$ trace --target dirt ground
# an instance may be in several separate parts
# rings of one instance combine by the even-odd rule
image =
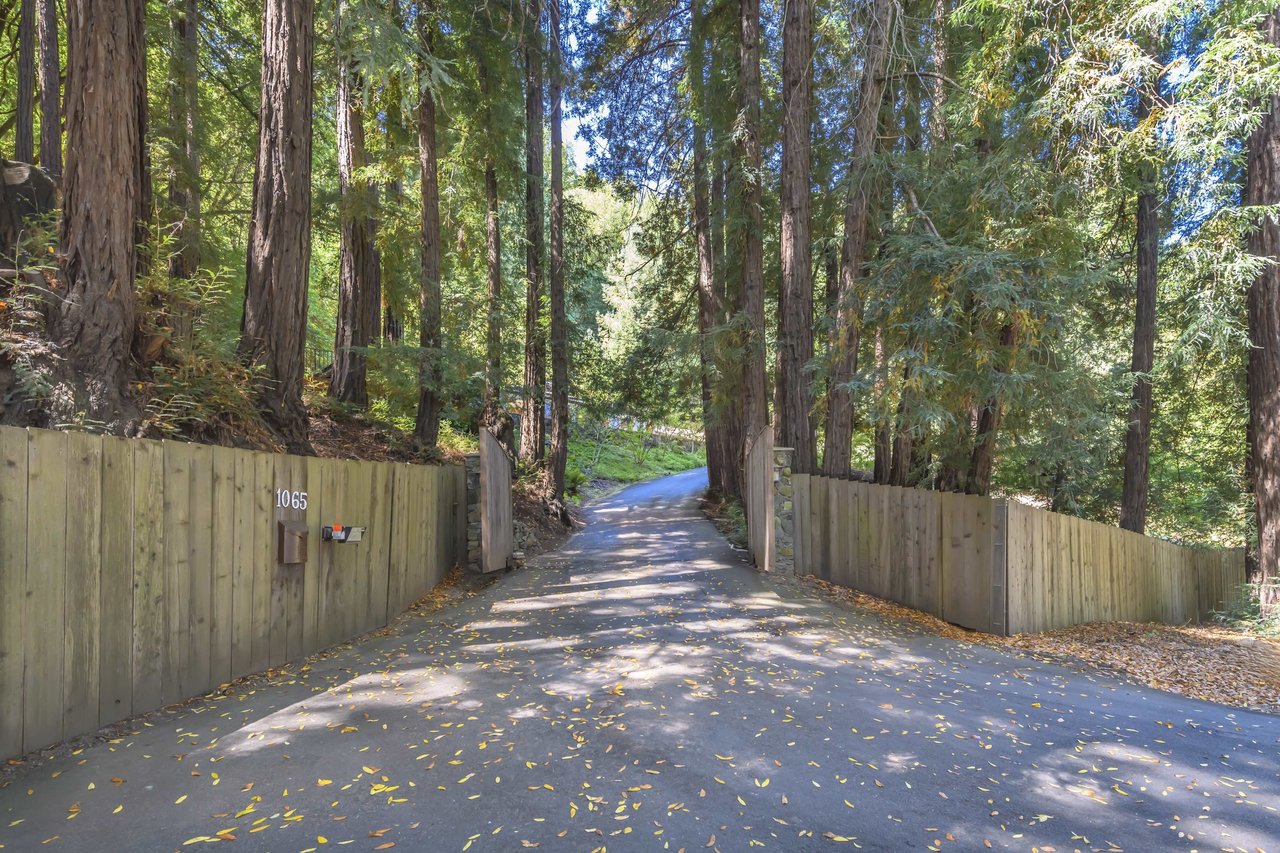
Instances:
[[[806,578],[802,581],[816,588],[823,595],[951,639],[1026,653],[1030,656],[1119,675],[1154,688],[1222,704],[1280,714],[1280,642],[1216,625],[1171,626],[1155,623],[1098,622],[1036,634],[1025,634],[1004,638],[965,629],[909,608],[814,578]]]

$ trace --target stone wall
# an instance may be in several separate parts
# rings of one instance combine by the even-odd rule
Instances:
[[[794,574],[795,570],[794,532],[795,528],[794,491],[792,463],[795,450],[785,447],[774,447],[773,492],[775,536],[774,571],[785,574]]]

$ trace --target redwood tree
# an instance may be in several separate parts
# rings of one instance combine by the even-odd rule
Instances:
[[[1144,533],[1147,514],[1152,411],[1153,398],[1150,376],[1154,363],[1156,325],[1159,228],[1158,224],[1155,170],[1145,161],[1139,168],[1140,186],[1137,201],[1136,224],[1136,295],[1131,368],[1133,381],[1125,445],[1122,494],[1119,523],[1121,527],[1139,533]],[[1152,97],[1145,88],[1139,95],[1137,117],[1140,126],[1149,119]]]
[[[536,465],[544,459],[545,350],[540,319],[544,254],[543,195],[543,120],[544,116],[541,44],[541,0],[527,0],[524,44],[525,72],[526,182],[526,290],[524,394],[519,452],[521,461],[528,466]]]
[[[713,331],[722,321],[723,301],[716,273],[715,242],[713,238],[707,138],[709,110],[706,52],[708,40],[705,0],[692,0],[688,66],[689,87],[693,105],[693,220],[697,257],[698,323],[701,399],[709,485],[713,492],[725,497],[727,468],[732,468],[732,461],[725,447],[726,433],[724,419],[715,407],[715,383],[717,376]]]
[[[333,363],[329,392],[334,398],[363,407],[367,406],[367,358],[363,351],[379,337],[381,313],[380,261],[377,252],[374,212],[377,191],[373,182],[362,173],[366,167],[363,96],[363,77],[352,57],[351,17],[345,1],[338,5],[337,35],[339,61],[336,110],[338,170],[340,201],[339,295]]]
[[[551,159],[550,262],[549,276],[550,344],[552,367],[551,430],[551,448],[548,482],[551,501],[563,501],[568,449],[569,415],[569,357],[567,331],[564,256],[564,206],[562,112],[563,62],[560,40],[560,0],[549,0],[550,51]]]
[[[1250,253],[1267,261],[1248,290],[1248,319],[1251,344],[1248,362],[1248,393],[1258,537],[1257,563],[1262,584],[1261,597],[1264,613],[1273,614],[1280,610],[1280,223],[1273,217],[1263,218],[1247,240]],[[1246,202],[1250,205],[1280,205],[1280,97],[1271,96],[1268,113],[1249,139]],[[1263,34],[1269,44],[1280,47],[1280,12],[1274,11],[1263,20]]]
[[[779,445],[794,447],[794,470],[810,474],[816,467],[816,441],[809,414],[813,406],[810,378],[805,368],[813,356],[813,323],[810,214],[811,204],[811,130],[810,121],[813,38],[813,0],[790,0],[785,6],[783,31],[781,205],[781,285],[779,293],[778,367],[777,380]]]
[[[41,127],[40,134],[40,166],[51,176],[58,180],[62,173],[62,156],[61,75],[57,7],[56,0],[37,0],[37,32],[40,55],[38,74],[40,93]]]
[[[198,105],[198,43],[199,9],[197,0],[184,0],[171,17],[172,45],[169,87],[169,116],[174,152],[169,189],[169,201],[175,218],[176,250],[170,258],[170,273],[174,278],[189,279],[195,275],[200,262],[199,247],[200,207],[199,156],[197,144]],[[179,318],[182,332],[189,332],[189,318]]]
[[[841,248],[840,281],[831,346],[832,363],[828,388],[823,470],[827,476],[842,477],[850,472],[853,417],[850,386],[857,373],[857,353],[860,340],[861,309],[859,289],[866,257],[867,236],[872,199],[868,182],[861,180],[858,173],[876,149],[876,128],[885,86],[884,73],[893,0],[874,0],[866,38],[865,58],[853,126],[853,148],[844,214],[844,234]]]
[[[14,160],[30,164],[34,158],[34,100],[36,73],[35,68],[35,23],[36,17],[35,0],[21,0],[19,13],[18,48],[17,112],[15,118]]]
[[[441,335],[440,241],[439,196],[436,127],[436,105],[425,62],[419,62],[418,138],[421,208],[420,231],[421,236],[420,311],[420,345],[424,359],[421,368],[415,435],[422,444],[432,447],[437,443],[441,405],[438,396]],[[432,54],[437,23],[434,0],[419,3],[417,22],[420,44],[425,55]]]
[[[291,451],[310,452],[306,411],[302,398],[310,253],[314,0],[266,0],[263,12],[259,138],[247,254],[247,269],[240,349],[244,361],[262,371],[264,381],[257,390],[258,403],[266,419]]]
[[[759,0],[739,0],[739,64],[738,73],[739,115],[737,133],[739,167],[735,179],[742,206],[740,320],[745,338],[745,350],[741,364],[744,438],[751,442],[768,423],[768,406],[765,361],[765,337],[761,163],[760,14]]]
[[[67,133],[68,142],[61,227],[61,251],[65,289],[52,334],[62,353],[68,393],[53,395],[54,417],[72,416],[82,413],[120,431],[128,430],[131,416],[125,393],[136,310],[134,283],[138,267],[138,223],[146,219],[147,162],[145,153],[146,89],[144,0],[69,0],[68,15],[77,24],[70,28]]]
[[[502,288],[501,233],[496,155],[495,129],[493,125],[491,91],[488,68],[481,48],[477,53],[477,69],[484,106],[483,115],[485,138],[484,190],[486,203],[486,266],[487,300],[485,395],[484,418],[486,426],[491,426],[496,417],[501,395],[502,369],[501,314]]]

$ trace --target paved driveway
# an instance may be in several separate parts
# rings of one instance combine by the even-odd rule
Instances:
[[[239,694],[155,718],[132,735],[26,770],[0,792],[0,844],[5,850],[162,851],[217,842],[241,850],[595,850],[939,850],[1280,850],[1280,718],[1220,707],[926,635],[811,598],[801,587],[762,579],[702,520],[695,503],[706,473],[698,471],[635,487],[593,507],[592,524],[560,551],[436,615],[416,618],[312,665],[263,680]]]

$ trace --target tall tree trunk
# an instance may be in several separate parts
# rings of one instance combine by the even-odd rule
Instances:
[[[169,259],[170,276],[177,279],[189,279],[195,276],[200,262],[199,242],[200,210],[199,154],[197,144],[198,106],[198,72],[197,68],[199,13],[197,0],[185,0],[174,12],[171,21],[172,48],[170,66],[169,117],[174,153],[168,192],[171,213],[175,218],[175,250]],[[190,337],[193,318],[189,306],[175,306],[173,313],[174,333],[182,340]]]
[[[545,439],[544,406],[546,373],[545,350],[540,318],[544,254],[543,125],[544,116],[541,31],[541,0],[527,0],[525,42],[526,196],[526,293],[524,390],[519,457],[526,466],[535,466],[543,460]]]
[[[403,319],[393,299],[393,291],[398,292],[396,284],[401,272],[393,254],[379,252],[382,304],[381,338],[385,343],[400,344],[404,336]],[[383,122],[385,157],[388,161],[398,160],[405,127],[401,101],[403,82],[398,72],[389,76],[383,96],[385,102]],[[399,211],[404,199],[403,179],[398,171],[393,171],[383,185],[386,210]],[[397,29],[403,32],[405,23],[398,0],[388,0],[387,7],[389,16]]]
[[[983,496],[989,494],[996,452],[997,440],[1003,414],[1003,394],[996,390],[977,413],[974,444],[965,489],[968,493]],[[1000,345],[1007,362],[999,372],[1008,373],[1012,370],[1017,334],[1014,324],[1010,322],[1001,328]]]
[[[34,99],[36,75],[35,70],[35,27],[36,15],[35,0],[20,0],[18,39],[17,109],[15,123],[14,160],[25,163],[32,163],[34,158]]]
[[[564,495],[569,433],[569,357],[567,330],[564,257],[564,198],[563,175],[562,100],[563,77],[560,24],[560,0],[549,0],[551,60],[550,90],[551,118],[551,182],[549,299],[550,303],[550,344],[552,367],[550,498],[554,501],[562,501]]]
[[[1144,162],[1140,167],[1140,188],[1137,201],[1136,234],[1136,297],[1131,370],[1134,377],[1125,444],[1122,496],[1120,510],[1120,527],[1139,533],[1144,533],[1148,505],[1150,440],[1153,398],[1150,374],[1154,365],[1157,302],[1159,225],[1157,216],[1156,175],[1152,165]],[[1142,124],[1150,115],[1151,93],[1145,89],[1140,93],[1137,119]]]
[[[1257,561],[1263,611],[1270,616],[1280,613],[1280,222],[1271,216],[1258,223],[1259,228],[1248,236],[1249,252],[1268,261],[1248,290],[1248,317],[1251,344],[1248,362],[1248,391],[1258,538]],[[1280,97],[1271,96],[1268,113],[1249,139],[1246,202],[1250,205],[1280,205]],[[1280,13],[1274,10],[1263,20],[1263,35],[1269,44],[1280,47]]]
[[[888,392],[888,356],[883,325],[878,325],[875,330],[874,343],[875,370],[874,389],[874,438],[873,479],[877,484],[889,484],[892,456],[892,423],[884,409],[886,396]]]
[[[440,383],[441,313],[439,197],[435,99],[427,78],[425,63],[419,63],[418,136],[421,206],[420,344],[424,360],[420,373],[420,384],[415,435],[422,444],[429,447],[437,443],[439,429],[440,401],[438,394]],[[438,25],[435,0],[426,0],[418,5],[417,20],[419,38],[424,54],[431,55],[434,49],[434,35]]]
[[[741,367],[744,438],[751,442],[768,423],[768,399],[766,369],[763,258],[763,242],[761,166],[760,11],[759,0],[739,0],[739,58],[738,79],[740,116],[737,136],[739,167],[735,175],[736,190],[740,194],[743,218],[741,245],[742,274],[740,300],[745,349]]]
[[[248,245],[244,311],[239,349],[244,362],[261,369],[266,380],[256,393],[265,418],[291,451],[310,453],[306,411],[302,398],[310,253],[314,11],[313,0],[266,0],[263,13],[260,127]]]
[[[486,208],[487,325],[486,333],[485,410],[482,420],[488,426],[497,418],[501,395],[502,371],[502,304],[501,231],[500,227],[498,186],[494,134],[490,104],[492,96],[486,62],[482,55],[476,59],[482,97],[485,104],[484,112],[486,147],[484,176]]]
[[[741,395],[726,392],[724,398],[714,395],[718,433],[715,443],[708,438],[707,453],[716,453],[717,461],[714,465],[709,462],[709,475],[712,470],[719,472],[713,486],[720,497],[731,500],[742,498],[742,480],[739,454],[742,447],[744,431],[741,416]],[[728,322],[731,307],[727,277],[726,230],[727,177],[724,162],[716,156],[711,178],[710,223],[711,298],[708,308],[715,311],[708,321],[708,327],[721,326]],[[717,378],[722,385],[728,381],[737,384],[733,375],[735,367],[722,347],[712,347]]]
[[[871,184],[857,175],[876,149],[876,131],[885,85],[884,70],[888,49],[888,33],[892,16],[893,0],[874,0],[866,41],[866,53],[853,129],[854,139],[844,216],[844,234],[841,248],[840,285],[831,347],[833,363],[828,391],[827,418],[822,467],[826,476],[843,477],[850,473],[853,417],[850,384],[856,377],[861,318],[859,291],[865,258],[871,201]]]
[[[707,107],[706,52],[707,38],[704,0],[692,0],[688,68],[689,82],[693,111],[693,220],[697,257],[699,356],[702,414],[710,491],[721,495],[725,474],[721,469],[724,463],[722,422],[715,406],[715,360],[713,332],[718,323],[722,307],[716,288],[707,143]]]
[[[344,21],[345,1],[339,4],[337,29],[339,65],[336,108],[338,172],[340,196],[340,259],[339,296],[333,364],[329,393],[337,399],[363,407],[367,406],[367,356],[359,351],[369,347],[378,336],[381,312],[380,263],[377,250],[373,216],[376,203],[376,188],[361,172],[366,168],[363,98],[363,79],[349,53],[350,26]]]
[[[149,186],[145,153],[146,79],[143,0],[69,0],[68,15],[77,24],[70,29],[67,127],[68,143],[61,228],[61,248],[65,289],[52,334],[60,347],[70,393],[53,395],[70,409],[53,416],[73,416],[79,411],[119,432],[130,428],[131,408],[126,406],[125,393],[136,309],[134,283],[138,268],[138,224],[149,210],[143,195]]]
[[[781,207],[781,286],[779,292],[778,371],[777,375],[779,410],[776,414],[779,444],[794,448],[793,467],[799,473],[812,473],[816,468],[816,434],[811,424],[812,397],[811,378],[805,366],[813,359],[813,287],[811,249],[811,108],[813,29],[813,0],[793,0],[785,4],[783,36]]]
[[[56,0],[37,0],[37,33],[40,51],[39,76],[41,120],[40,139],[40,166],[57,181],[62,175],[62,154],[61,77],[57,5]]]

